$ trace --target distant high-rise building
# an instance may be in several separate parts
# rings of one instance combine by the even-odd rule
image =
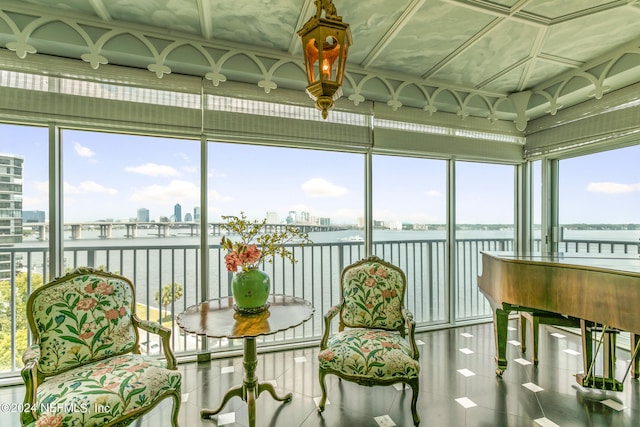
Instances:
[[[45,211],[36,210],[34,211],[22,211],[22,218],[23,224],[26,223],[41,223],[45,222]]]
[[[267,224],[278,224],[279,222],[278,216],[277,212],[273,211],[268,211],[266,215]]]
[[[0,154],[0,198],[3,202],[0,206],[0,237],[0,246],[11,245],[22,242],[22,176],[23,170],[22,166],[24,161],[23,157],[5,154]],[[11,271],[11,253],[2,253],[0,256],[0,279],[5,279],[10,277]]]
[[[22,242],[22,191],[23,193],[22,181],[23,165],[24,159],[18,156],[6,154],[0,154],[0,198],[3,202],[0,206],[0,234],[0,245],[9,245]]]
[[[137,210],[137,222],[149,222],[150,220],[150,214],[149,209],[143,208],[141,208]]]
[[[193,220],[196,221],[200,221],[201,215],[201,211],[200,207],[194,207],[194,211]]]
[[[187,212],[184,217],[184,221],[187,222],[191,222],[193,221],[192,214],[188,212]]]
[[[182,222],[182,217],[181,206],[178,202],[174,207],[174,212],[175,222]]]

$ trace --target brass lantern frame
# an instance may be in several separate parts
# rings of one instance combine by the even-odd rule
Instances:
[[[331,0],[316,0],[316,14],[310,18],[298,32],[302,45],[308,84],[306,91],[315,102],[315,106],[322,112],[323,119],[328,118],[328,112],[333,106],[335,100],[342,96],[342,85],[349,46],[353,43],[349,25],[343,22]],[[324,10],[324,17],[321,15]]]

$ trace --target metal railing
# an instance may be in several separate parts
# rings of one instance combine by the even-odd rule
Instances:
[[[92,266],[121,274],[131,279],[136,286],[137,314],[142,318],[161,322],[174,330],[173,347],[177,355],[193,353],[201,348],[201,338],[181,333],[175,322],[176,315],[202,300],[200,249],[199,245],[141,245],[129,244],[118,246],[77,246],[65,248],[64,255],[65,268],[69,270],[79,266]],[[405,304],[413,313],[419,327],[480,319],[485,320],[491,315],[490,307],[477,288],[481,251],[513,250],[513,240],[506,238],[488,239],[460,239],[455,242],[456,262],[453,294],[447,287],[447,245],[444,239],[400,241],[376,241],[373,245],[373,253],[403,269],[408,279]],[[261,267],[272,277],[272,293],[294,295],[311,301],[316,309],[312,320],[297,328],[264,338],[262,342],[294,343],[319,339],[322,333],[324,313],[340,299],[339,277],[343,268],[364,257],[364,245],[360,242],[341,242],[292,247],[297,264],[280,259]],[[18,376],[21,356],[30,339],[27,333],[25,308],[28,294],[37,286],[52,279],[47,270],[48,249],[41,247],[5,247],[0,249],[0,254],[11,267],[9,277],[0,281],[0,332],[0,374],[0,378]],[[220,245],[210,245],[207,298],[230,296],[231,273],[226,270]],[[561,246],[565,251],[638,254],[637,242],[587,241],[562,241]],[[163,286],[169,284],[181,284],[183,291],[182,297],[163,307],[158,304]],[[212,352],[233,350],[242,344],[226,340],[209,340],[206,347]],[[152,353],[160,348],[146,333],[141,338],[143,350]]]

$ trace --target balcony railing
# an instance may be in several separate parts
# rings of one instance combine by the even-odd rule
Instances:
[[[203,299],[204,290],[201,281],[200,247],[196,245],[143,245],[128,244],[119,246],[72,246],[64,250],[65,268],[69,270],[79,266],[92,266],[121,274],[131,279],[136,287],[137,313],[142,318],[158,321],[173,329],[173,347],[177,355],[185,355],[206,349],[215,352],[239,349],[240,342],[212,339],[204,344],[200,338],[181,333],[175,322],[176,315]],[[513,240],[506,238],[489,239],[460,239],[455,242],[456,258],[455,279],[451,293],[447,286],[447,248],[445,239],[373,242],[375,254],[401,267],[407,275],[406,305],[413,312],[419,327],[488,318],[491,314],[489,306],[477,287],[481,250],[513,250]],[[272,293],[298,296],[311,301],[316,310],[312,320],[297,328],[264,338],[265,343],[294,343],[320,339],[324,313],[340,299],[339,277],[343,268],[365,256],[362,242],[339,242],[291,248],[298,263],[292,264],[280,258],[261,267],[272,277]],[[51,279],[47,270],[48,249],[41,247],[5,247],[0,250],[0,260],[10,268],[8,277],[0,280],[0,318],[4,319],[0,325],[0,377],[16,377],[21,367],[20,358],[30,339],[27,333],[25,309],[27,296],[35,287]],[[231,273],[226,271],[220,245],[211,245],[209,251],[207,299],[230,295]],[[638,254],[638,245],[634,242],[563,241],[560,247],[567,251]],[[156,294],[162,292],[163,286],[171,283],[182,284],[183,296],[163,307],[157,302]],[[158,343],[144,333],[140,338],[143,350],[151,353],[159,351]]]

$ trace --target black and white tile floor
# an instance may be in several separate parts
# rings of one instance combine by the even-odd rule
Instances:
[[[575,382],[575,374],[582,371],[582,351],[579,336],[546,326],[540,327],[539,366],[531,364],[531,344],[524,355],[518,340],[517,325],[513,320],[509,332],[508,359],[509,365],[501,380],[495,376],[493,324],[475,325],[417,334],[421,356],[421,387],[418,405],[422,426],[464,427],[535,426],[548,427],[617,426],[640,426],[640,388],[638,380],[626,378],[623,392],[611,392],[582,388]],[[317,377],[317,348],[259,354],[257,372],[259,380],[272,382],[278,394],[293,393],[293,401],[283,404],[273,400],[268,393],[263,393],[257,401],[257,426],[351,427],[368,426],[376,427],[411,426],[410,400],[412,390],[399,387],[363,387],[328,376],[328,405],[321,415],[316,410],[320,389]],[[220,414],[207,421],[200,418],[200,409],[215,407],[229,388],[242,382],[242,361],[240,357],[213,361],[205,364],[187,363],[178,366],[183,374],[183,400],[180,413],[181,427],[248,426],[247,405],[238,398],[231,399]],[[169,427],[171,400],[166,400],[140,420],[132,424],[137,427]],[[24,386],[0,387],[0,403],[23,401]],[[617,377],[623,379],[629,356],[629,352],[618,350]],[[19,416],[14,413],[0,413],[0,426],[19,426]]]

